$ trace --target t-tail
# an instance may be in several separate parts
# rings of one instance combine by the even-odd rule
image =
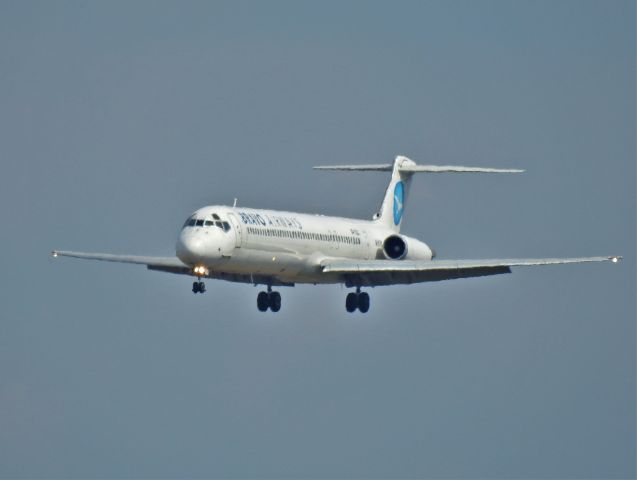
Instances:
[[[462,172],[467,173],[521,173],[525,170],[517,169],[504,169],[458,166],[419,165],[405,156],[397,156],[392,164],[345,165],[323,166],[317,166],[313,169],[322,170],[365,171],[386,171],[391,172],[391,178],[379,210],[373,217],[375,221],[398,233],[400,232],[405,207],[413,174],[421,172],[436,173],[445,173],[449,172],[456,173]]]

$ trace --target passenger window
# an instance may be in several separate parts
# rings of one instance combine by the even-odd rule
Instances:
[[[204,222],[204,220],[203,219],[199,219],[197,220],[196,221],[196,226],[203,226]]]

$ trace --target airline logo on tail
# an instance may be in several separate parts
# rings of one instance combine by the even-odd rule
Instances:
[[[402,181],[398,181],[395,186],[394,193],[393,216],[394,224],[397,225],[400,223],[402,216],[403,212],[404,194],[404,189]]]

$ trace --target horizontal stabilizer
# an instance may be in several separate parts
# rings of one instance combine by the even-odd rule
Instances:
[[[430,173],[522,173],[526,170],[520,169],[503,169],[479,167],[455,166],[421,165],[406,165],[397,169],[398,172],[413,173],[425,172]],[[318,166],[312,167],[316,170],[329,170],[352,171],[392,171],[394,165],[388,164],[370,164],[366,165],[346,165]]]
[[[478,167],[454,166],[419,165],[415,165],[413,166],[407,166],[399,168],[401,172],[412,172],[414,173],[419,172],[442,173],[452,172],[460,173],[458,172],[475,173],[522,173],[526,170],[520,169],[502,169]]]
[[[313,169],[318,170],[331,170],[354,171],[392,171],[393,165],[391,164],[369,164],[367,165],[345,165],[323,166],[314,166]]]

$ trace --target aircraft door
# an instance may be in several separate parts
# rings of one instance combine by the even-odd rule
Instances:
[[[237,217],[232,213],[228,213],[228,216],[232,225],[233,229],[235,233],[235,247],[240,248],[243,242],[243,235],[242,226]]]
[[[362,230],[362,236],[361,240],[364,247],[365,257],[366,260],[370,259],[370,249],[371,251],[368,234],[366,230]]]

